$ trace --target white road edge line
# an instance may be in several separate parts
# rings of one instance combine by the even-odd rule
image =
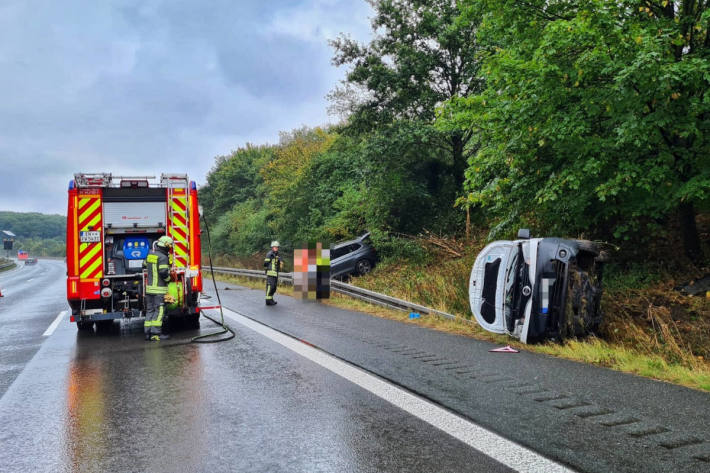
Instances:
[[[47,337],[52,335],[63,318],[67,315],[67,311],[61,311],[43,334],[43,336]]]
[[[496,434],[426,400],[347,363],[342,361],[304,343],[254,321],[232,310],[224,308],[224,314],[236,322],[264,336],[376,395],[384,400],[439,429],[504,465],[521,473],[554,472],[570,472],[574,471],[564,466],[546,458],[529,449]]]

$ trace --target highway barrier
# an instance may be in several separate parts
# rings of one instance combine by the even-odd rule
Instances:
[[[332,291],[374,304],[398,310],[409,312],[416,312],[422,314],[434,315],[450,319],[455,319],[471,323],[471,321],[451,314],[383,294],[368,290],[336,280],[332,279],[330,283]],[[265,279],[265,275],[263,270],[255,270],[238,268],[218,267],[213,267],[214,272],[228,275],[260,279]],[[280,282],[292,284],[293,280],[292,273],[280,273],[279,278]],[[205,272],[209,267],[204,268]]]

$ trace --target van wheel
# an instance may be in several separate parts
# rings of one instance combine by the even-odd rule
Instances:
[[[372,265],[370,261],[366,259],[362,259],[357,262],[355,267],[356,271],[359,275],[363,275],[368,273],[372,270]]]
[[[597,333],[603,318],[603,314],[601,310],[601,298],[602,294],[601,283],[594,271],[585,271],[571,265],[569,273],[567,299],[565,303],[564,320],[560,320],[559,335],[563,338],[580,337],[595,333]]]

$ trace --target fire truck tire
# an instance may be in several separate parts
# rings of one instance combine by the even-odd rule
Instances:
[[[104,320],[102,321],[97,321],[96,324],[96,328],[97,332],[101,331],[105,331],[104,332],[108,331],[112,328],[114,320]]]
[[[76,321],[77,328],[78,330],[83,331],[87,331],[92,329],[93,327],[93,322],[84,322],[78,321],[77,323]]]
[[[194,328],[196,329],[200,327],[200,314],[198,313],[196,314],[190,314],[186,316],[186,320],[187,324],[190,328]]]

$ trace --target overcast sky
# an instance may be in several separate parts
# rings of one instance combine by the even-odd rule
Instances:
[[[325,95],[338,84],[345,71],[329,64],[333,53],[326,41],[345,31],[358,40],[369,39],[370,6],[362,0],[0,0],[0,210],[29,211],[66,214],[66,187],[74,172],[111,172],[115,174],[158,175],[162,172],[186,172],[201,185],[215,158],[248,143],[277,143],[278,133],[305,125],[320,126],[336,119],[328,116]]]

